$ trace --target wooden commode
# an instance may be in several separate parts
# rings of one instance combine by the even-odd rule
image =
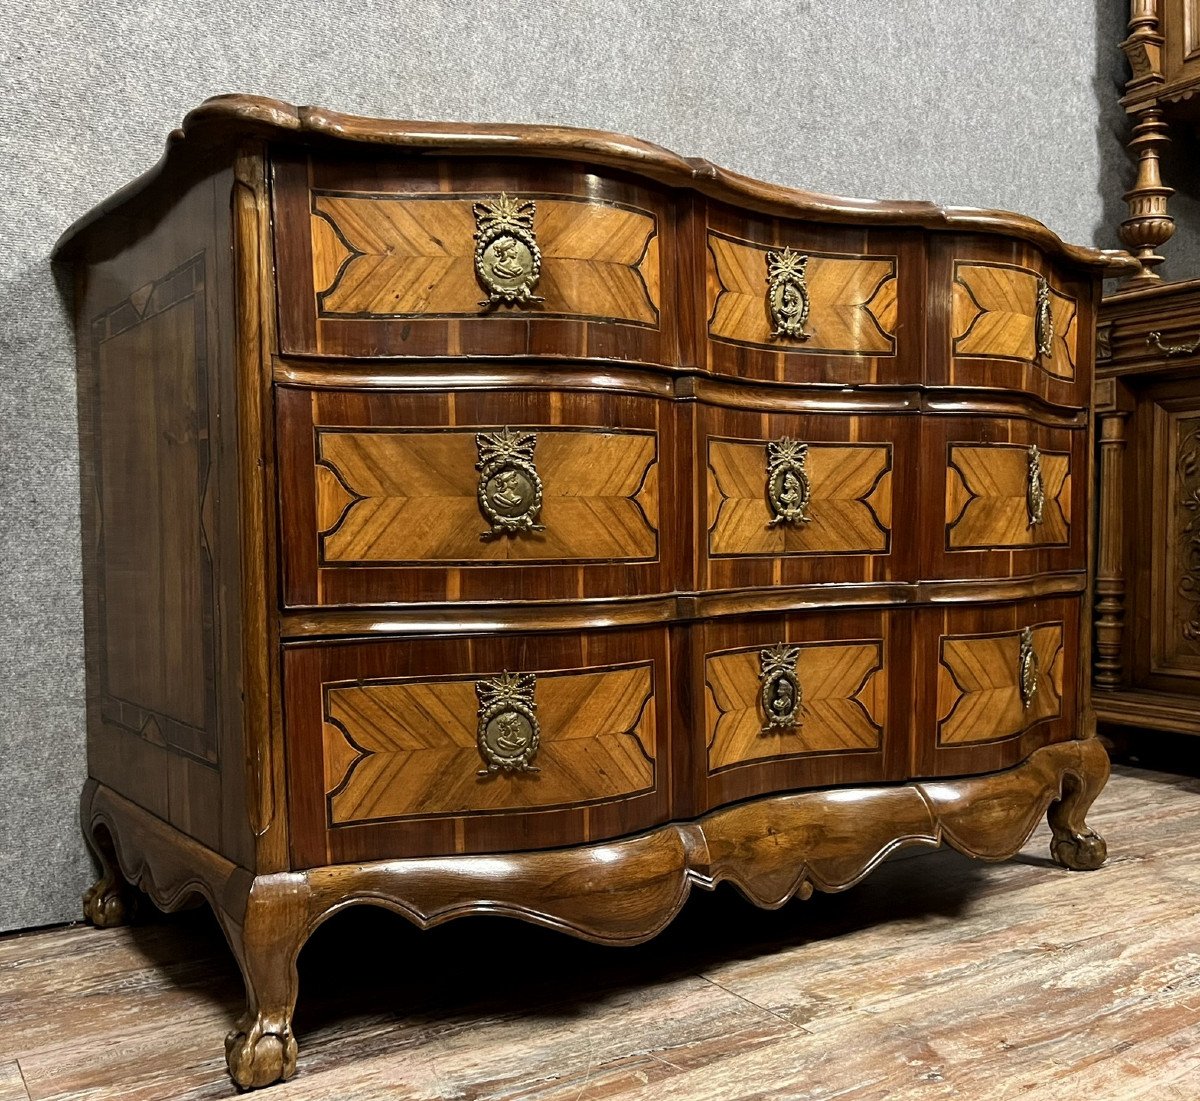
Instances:
[[[1129,256],[1067,246],[1039,223],[1011,214],[832,198],[773,187],[626,137],[564,128],[375,121],[239,95],[207,101],[172,135],[162,163],[71,228],[55,254],[74,274],[80,372],[89,724],[83,827],[104,868],[84,907],[96,925],[122,921],[136,885],[166,910],[199,893],[215,910],[245,975],[249,1009],[226,1042],[231,1074],[241,1086],[262,1086],[295,1071],[296,955],[316,925],[351,902],[385,905],[423,927],[469,913],[509,914],[607,944],[638,943],[664,928],[693,888],[729,881],[761,907],[854,884],[899,844],[950,845],[984,860],[1012,856],[1049,807],[1055,860],[1069,868],[1097,868],[1106,848],[1083,820],[1109,769],[1093,730],[1088,671],[1090,422],[1095,317],[1101,278],[1137,269]]]

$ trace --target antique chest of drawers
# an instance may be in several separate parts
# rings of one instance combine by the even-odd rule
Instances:
[[[73,271],[80,369],[89,721],[83,828],[104,869],[84,908],[97,925],[121,921],[137,886],[168,910],[198,893],[214,907],[246,977],[248,1008],[226,1045],[238,1084],[260,1087],[295,1071],[296,954],[322,919],[352,902],[383,904],[422,926],[473,913],[505,913],[614,945],[650,938],[678,911],[690,889],[729,881],[762,907],[853,884],[898,845],[947,843],[985,860],[1013,855],[1049,807],[1055,859],[1069,868],[1098,867],[1106,851],[1083,817],[1108,775],[1094,732],[1087,670],[1091,387],[1099,280],[1133,265],[1130,257],[1067,246],[1041,225],[1016,215],[834,199],[772,187],[628,138],[567,129],[371,121],[249,97],[221,97],[189,114],[158,167],[70,229],[56,254]]]

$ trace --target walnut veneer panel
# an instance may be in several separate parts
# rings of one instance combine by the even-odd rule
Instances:
[[[286,389],[278,397],[283,522],[289,535],[284,545],[284,599],[291,605],[362,605],[431,600],[543,599],[667,592],[673,587],[669,560],[662,557],[674,548],[675,515],[659,496],[672,481],[673,425],[669,403],[646,397],[510,391],[502,394],[433,392],[424,394],[348,393]],[[480,505],[481,439],[507,429],[532,437],[528,454],[542,486],[535,528],[495,535]],[[522,492],[531,492],[532,481],[523,481]]]
[[[918,286],[922,261],[920,240],[913,234],[797,223],[757,217],[713,203],[702,226],[697,224],[693,246],[702,258],[705,281],[703,344],[710,370],[739,377],[784,382],[840,382],[855,383],[920,381],[920,353],[917,341],[925,310]],[[801,258],[807,312],[801,336],[778,335],[769,302],[771,257],[787,249]]]
[[[397,855],[476,852],[574,844],[643,829],[667,818],[670,688],[668,631],[650,629],[626,632],[397,641],[285,647],[284,656],[294,857],[300,867]],[[478,686],[505,673],[534,675],[528,697],[539,731],[530,771],[487,771],[478,741],[487,692]],[[511,734],[528,737],[529,727]]]
[[[1087,472],[1087,430],[1048,427],[1027,419],[937,418],[924,423],[924,451],[931,473],[936,462],[942,469],[943,497],[926,530],[926,559],[923,576],[975,577],[1026,576],[1042,572],[1087,569],[1087,530],[1086,495],[1079,472]],[[941,538],[933,537],[939,525]]]
[[[949,296],[931,302],[927,376],[929,384],[1022,390],[1058,405],[1080,407],[1088,404],[1088,382],[1092,366],[1090,333],[1095,322],[1094,289],[1027,245],[968,237],[955,237],[931,243],[930,282],[949,287]]]
[[[918,521],[915,510],[897,507],[917,484],[917,419],[912,416],[791,414],[697,404],[691,449],[695,466],[703,536],[696,543],[698,585],[711,589],[847,581],[914,580]],[[783,496],[806,494],[802,516],[781,511]]]
[[[911,692],[909,660],[911,617],[907,612],[821,612],[705,622],[688,630],[688,656],[692,709],[684,728],[703,732],[703,742],[677,743],[676,813],[687,806],[698,810],[763,792],[785,790],[790,787],[884,780],[903,774],[907,714]],[[767,713],[772,653],[782,644],[794,682],[796,721],[773,725]]]
[[[302,159],[280,154],[274,161],[276,247],[280,263],[280,342],[282,351],[337,356],[584,356],[671,363],[675,355],[675,287],[662,273],[675,270],[669,215],[661,191],[613,174],[581,174],[558,164],[514,161]],[[503,196],[534,203],[531,227],[542,259],[534,299],[526,303],[491,305],[475,274],[476,206]]]
[[[1079,644],[1086,611],[1079,599],[1050,599],[989,607],[918,610],[915,615],[917,638],[914,655],[916,674],[919,735],[913,745],[913,772],[917,775],[949,775],[1006,767],[1041,746],[1078,735],[1078,709],[1083,689],[1083,653]]]

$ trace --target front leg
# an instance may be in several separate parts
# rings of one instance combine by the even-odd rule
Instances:
[[[1071,870],[1095,870],[1105,862],[1107,851],[1105,840],[1085,823],[1085,816],[1108,779],[1110,768],[1108,756],[1099,740],[1093,737],[1080,743],[1081,766],[1079,770],[1063,773],[1061,797],[1049,805],[1047,816],[1053,835],[1050,848],[1052,857],[1056,863]]]
[[[237,1085],[245,1089],[261,1087],[290,1078],[296,1071],[298,1048],[291,1025],[298,992],[297,958],[309,931],[309,891],[303,874],[280,873],[256,878],[251,882],[244,917],[240,925],[226,911],[218,914],[243,973],[247,995],[247,1009],[227,1037],[225,1044],[228,1070]]]
[[[81,824],[85,840],[101,867],[101,877],[82,895],[82,906],[85,919],[97,928],[108,928],[123,925],[132,917],[138,894],[122,875],[112,837],[105,825],[92,823],[90,814],[92,800],[96,785],[90,779],[84,789],[81,802]]]

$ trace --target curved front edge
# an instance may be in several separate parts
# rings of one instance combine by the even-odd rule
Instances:
[[[762,798],[613,843],[510,854],[405,859],[254,876],[92,780],[84,790],[82,813],[85,832],[105,863],[104,896],[137,885],[162,909],[175,909],[197,893],[211,903],[241,967],[247,990],[247,1009],[225,1042],[230,1073],[242,1088],[262,1086],[293,1075],[298,1053],[291,1022],[298,991],[297,956],[308,937],[320,923],[351,904],[375,904],[398,912],[423,929],[471,913],[516,917],[602,944],[636,944],[655,936],[678,914],[694,885],[708,890],[727,880],[759,907],[775,908],[817,890],[840,891],[859,881],[899,846],[948,844],[970,856],[996,861],[1017,853],[1047,810],[1053,834],[1052,856],[1072,870],[1098,867],[1105,857],[1104,841],[1084,824],[1084,815],[1108,779],[1108,759],[1099,741],[1089,739],[1046,745],[1013,770],[975,777],[886,787],[833,789]]]

